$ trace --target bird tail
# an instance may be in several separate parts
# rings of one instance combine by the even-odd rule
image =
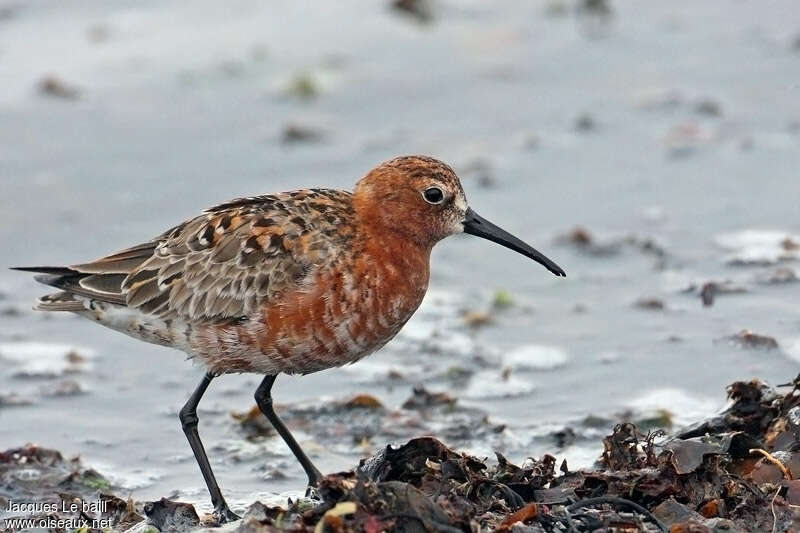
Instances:
[[[34,267],[10,267],[11,270],[35,273],[61,276],[68,275],[73,275],[77,273],[76,271],[70,268],[66,267],[38,266]]]
[[[33,279],[43,284],[62,289],[66,288],[67,282],[75,279],[81,276],[81,274],[72,269],[65,267],[58,267],[41,266],[37,267],[13,267],[10,269],[20,271],[38,273]],[[57,293],[46,295],[38,299],[34,309],[44,311],[85,311],[86,309],[81,301],[76,300],[72,292],[63,291]]]
[[[61,292],[43,296],[38,299],[34,309],[41,311],[65,311],[76,312],[85,311],[86,309],[82,302],[74,298],[74,294],[65,292]]]

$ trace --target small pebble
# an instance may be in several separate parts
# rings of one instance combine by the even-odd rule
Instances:
[[[39,90],[43,95],[69,100],[74,100],[80,97],[80,91],[74,86],[67,83],[55,76],[51,75],[43,78],[39,83]]]
[[[303,125],[292,123],[294,124],[289,124],[283,129],[282,138],[283,142],[287,144],[302,143],[318,142],[322,140],[323,136],[319,130]]]

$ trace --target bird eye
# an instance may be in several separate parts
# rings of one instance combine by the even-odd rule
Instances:
[[[423,196],[426,201],[431,204],[438,204],[442,202],[444,198],[444,194],[440,188],[436,187],[429,187],[423,191]]]

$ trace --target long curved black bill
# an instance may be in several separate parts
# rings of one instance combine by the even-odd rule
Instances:
[[[519,239],[480,216],[469,207],[465,214],[465,219],[463,223],[465,233],[475,235],[490,240],[519,253],[536,261],[541,264],[557,276],[567,277],[565,271],[551,260],[535,249]]]

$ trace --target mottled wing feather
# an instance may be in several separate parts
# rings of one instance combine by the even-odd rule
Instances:
[[[267,301],[288,289],[302,286],[310,272],[334,260],[337,252],[351,235],[353,213],[350,193],[323,189],[312,189],[279,194],[238,199],[209,209],[199,216],[169,230],[153,240],[89,263],[70,267],[75,271],[89,275],[79,279],[80,294],[124,305],[167,318],[218,321],[252,316]]]
[[[87,298],[104,301],[118,305],[126,305],[126,300],[119,288],[125,277],[125,274],[93,274],[87,275],[76,271],[76,275],[62,276],[54,279],[52,283],[47,283],[63,289],[69,293]]]
[[[126,274],[134,269],[153,254],[157,241],[155,240],[123,250],[90,263],[75,265],[71,268],[80,272],[99,274]]]

